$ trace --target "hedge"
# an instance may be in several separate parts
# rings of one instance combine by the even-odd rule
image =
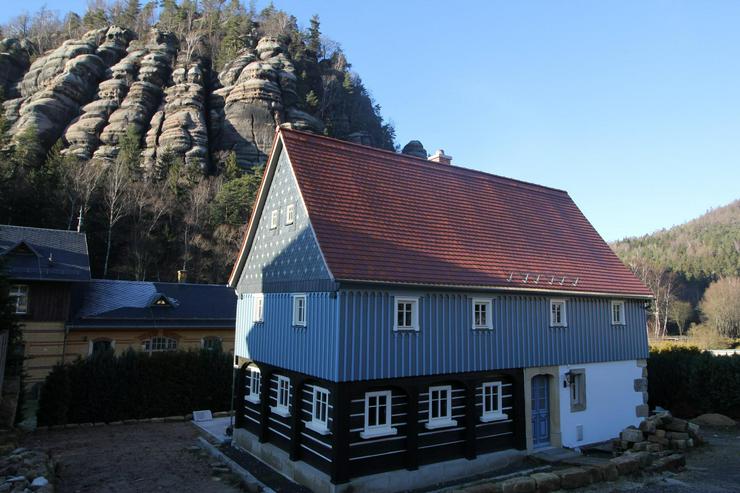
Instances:
[[[703,352],[696,348],[671,347],[652,351],[648,361],[649,403],[651,408],[658,406],[671,410],[674,415],[689,418],[706,413],[720,413],[735,418],[740,418],[740,355],[724,356],[715,356],[708,352]]]
[[[46,379],[41,389],[37,417],[40,426],[74,423],[103,422],[183,415],[199,409],[221,411],[230,409],[232,374],[232,357],[220,351],[209,350],[165,352],[150,354],[130,350],[116,357],[111,350],[69,363],[55,366]]]

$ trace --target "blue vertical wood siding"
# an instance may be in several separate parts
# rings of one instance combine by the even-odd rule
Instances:
[[[549,297],[540,295],[501,294],[497,295],[450,292],[395,292],[384,290],[358,289],[340,291],[339,377],[340,381],[404,377],[426,375],[646,358],[648,349],[645,329],[646,317],[642,301],[625,301],[626,325],[611,325],[611,299],[567,297],[567,327],[549,327]],[[419,296],[420,331],[416,332],[393,332],[394,295]],[[472,330],[472,302],[473,298],[492,298],[493,330]]]

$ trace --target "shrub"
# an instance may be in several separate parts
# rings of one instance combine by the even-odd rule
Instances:
[[[214,350],[166,352],[150,354],[129,350],[117,357],[110,350],[63,365],[57,365],[49,375],[42,386],[38,414],[39,425],[93,422],[108,422],[126,419],[139,419],[187,414],[197,409],[225,410],[230,408],[232,364],[230,355]]]
[[[670,410],[676,415],[684,417],[693,417],[700,414],[712,412],[724,414],[736,418],[740,417],[740,355],[726,356],[715,356],[708,352],[702,352],[697,348],[673,347],[651,351],[648,363],[649,391],[649,403],[651,407],[660,406]]]

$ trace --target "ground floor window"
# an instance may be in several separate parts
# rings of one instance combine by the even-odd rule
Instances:
[[[28,307],[29,289],[28,285],[11,285],[9,292],[9,297],[15,314],[23,315],[28,313]]]
[[[202,339],[202,348],[209,350],[220,350],[222,346],[222,342],[220,337],[214,336],[207,336]]]
[[[482,384],[482,408],[481,421],[485,422],[502,419],[506,419],[507,415],[503,413],[502,400],[503,402],[503,395],[502,390],[503,386],[502,382],[487,382]]]
[[[322,434],[328,434],[329,432],[328,422],[329,404],[329,390],[320,387],[314,386],[312,394],[312,420],[306,425],[311,429]]]
[[[245,399],[253,403],[260,403],[261,381],[261,373],[259,368],[252,365],[247,368],[247,378],[248,390]]]
[[[457,425],[456,421],[452,419],[452,389],[450,385],[444,386],[434,386],[429,388],[428,399],[428,421],[425,426],[430,429]]]
[[[143,348],[145,352],[154,352],[175,351],[177,348],[177,341],[174,339],[166,337],[157,336],[146,340],[143,343]]]
[[[586,409],[586,383],[585,370],[581,369],[577,370],[571,370],[566,374],[570,388],[570,406],[572,412],[582,411]]]
[[[276,406],[272,409],[275,413],[285,417],[289,416],[290,392],[290,381],[288,377],[280,375],[277,378],[277,397]]]
[[[396,434],[397,430],[392,427],[392,392],[389,390],[383,391],[366,392],[365,396],[365,418],[364,429],[361,433],[361,438],[368,438]]]
[[[97,339],[90,342],[90,354],[96,354],[105,352],[113,349],[114,345],[114,341],[107,339]]]

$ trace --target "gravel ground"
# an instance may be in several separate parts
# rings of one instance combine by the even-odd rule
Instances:
[[[190,423],[144,423],[140,424],[69,429],[56,431],[36,431],[23,438],[21,446],[44,449],[50,452],[59,465],[59,481],[57,487],[59,493],[89,492],[102,493],[139,493],[161,491],[184,493],[234,493],[241,490],[229,484],[230,476],[212,476],[210,463],[214,461],[203,453],[188,449],[195,445],[200,432]]]

